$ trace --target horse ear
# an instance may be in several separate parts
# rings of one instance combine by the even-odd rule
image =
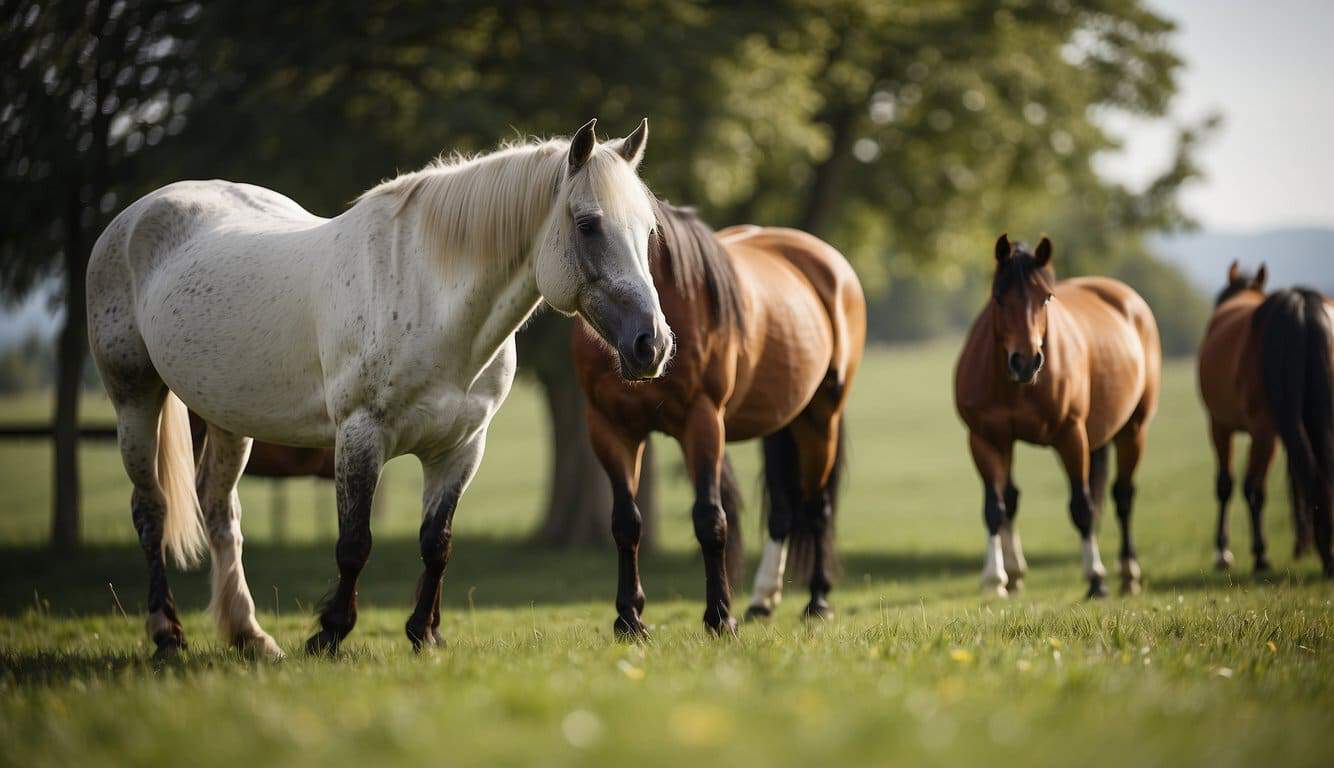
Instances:
[[[1262,263],[1252,281],[1252,286],[1257,289],[1263,290],[1267,279],[1267,264]]]
[[[623,139],[612,142],[614,148],[626,161],[633,168],[637,168],[642,160],[648,133],[648,121],[645,117],[634,131]]]
[[[1039,243],[1034,253],[1036,265],[1040,268],[1045,268],[1050,261],[1052,254],[1052,243],[1047,237],[1043,237]]]
[[[1236,282],[1241,278],[1239,260],[1234,260],[1229,267],[1227,275],[1227,280],[1229,284]]]
[[[583,125],[576,133],[572,139],[569,148],[568,160],[569,174],[574,175],[583,167],[590,157],[596,145],[596,139],[594,131],[596,124],[596,118],[593,118]]]
[[[995,255],[996,261],[1000,264],[1004,264],[1009,261],[1012,251],[1012,247],[1010,242],[1006,233],[1002,233],[996,242],[995,247]]]

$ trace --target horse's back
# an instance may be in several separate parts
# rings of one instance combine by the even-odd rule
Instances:
[[[184,402],[211,421],[238,433],[264,437],[267,423],[280,424],[284,415],[296,414],[307,423],[316,423],[325,412],[313,318],[317,288],[323,281],[319,260],[328,252],[320,234],[304,236],[325,222],[278,193],[255,186],[221,181],[188,181],[168,185],[134,202],[113,220],[96,243],[88,268],[89,341],[100,367],[118,366],[126,376],[151,368]],[[323,444],[328,425],[322,424],[311,433],[291,434],[295,442]],[[256,409],[246,393],[260,389],[271,393],[269,401]]]
[[[811,234],[796,229],[752,226],[725,230],[724,245],[742,265],[754,268],[777,259],[795,271],[817,301],[830,325],[830,368],[841,380],[850,377],[859,361],[866,334],[866,311],[863,291],[855,272],[844,256],[835,248]],[[779,306],[792,297],[788,291],[788,281],[770,278],[768,285],[763,279],[756,282],[768,289],[770,301]]]
[[[1094,433],[1105,432],[1109,439],[1132,414],[1147,422],[1156,410],[1161,377],[1161,344],[1157,325],[1148,303],[1129,286],[1112,278],[1092,276],[1067,279],[1057,284],[1056,295],[1063,308],[1071,313],[1081,328],[1088,357],[1091,393],[1088,418],[1091,443],[1099,443]]]
[[[1227,300],[1217,307],[1209,322],[1199,350],[1198,373],[1201,396],[1212,421],[1223,427],[1234,430],[1249,430],[1246,402],[1248,381],[1256,372],[1252,366],[1242,365],[1243,353],[1247,346],[1255,311],[1263,300],[1263,296],[1257,292],[1247,292]]]
[[[849,264],[838,251],[812,235],[792,229],[751,227],[726,229],[722,240],[748,296],[747,346],[737,370],[735,394],[727,409],[728,439],[745,439],[768,433],[787,424],[811,402],[822,383],[830,379],[841,394],[856,372],[865,338],[865,307],[860,284]]]

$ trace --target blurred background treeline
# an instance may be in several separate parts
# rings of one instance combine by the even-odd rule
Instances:
[[[197,3],[154,0],[4,0],[0,17],[0,293],[10,304],[43,290],[64,310],[57,339],[13,344],[0,358],[0,389],[53,387],[56,454],[54,541],[70,545],[78,541],[77,392],[88,384],[82,275],[91,245],[109,219],[137,196],[177,179],[222,177],[276,188],[319,215],[336,216],[361,191],[397,171],[417,168],[443,152],[480,153],[507,139],[568,133],[593,115],[613,134],[648,116],[652,133],[642,175],[657,195],[697,206],[714,226],[746,222],[804,228],[832,242],[851,258],[869,292],[873,340],[895,342],[960,333],[981,305],[989,279],[991,243],[1001,230],[1026,240],[1052,236],[1059,274],[1106,273],[1127,280],[1154,305],[1169,355],[1193,351],[1210,304],[1177,268],[1153,256],[1154,238],[1192,224],[1178,205],[1178,191],[1199,173],[1195,155],[1217,120],[1177,126],[1176,154],[1149,183],[1132,189],[1100,172],[1096,160],[1119,149],[1106,118],[1167,119],[1182,63],[1173,49],[1173,23],[1138,0],[791,0],[721,3],[692,0],[623,0],[595,3],[392,0]],[[568,322],[545,313],[522,334],[520,363],[546,396],[554,452],[544,538],[559,542],[605,539],[602,521],[582,511],[605,506],[605,481],[581,441],[582,405],[567,359]]]

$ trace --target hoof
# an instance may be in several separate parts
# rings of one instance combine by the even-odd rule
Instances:
[[[618,616],[613,625],[613,632],[616,638],[623,641],[642,642],[652,640],[647,628],[638,617]]]
[[[1231,569],[1234,563],[1234,558],[1233,553],[1229,550],[1224,549],[1219,551],[1216,556],[1215,565],[1215,569],[1221,571],[1226,571]]]
[[[1261,554],[1256,557],[1253,569],[1255,574],[1262,574],[1270,572],[1272,569],[1271,563],[1265,555]]]
[[[769,606],[764,604],[753,604],[748,607],[744,616],[744,621],[749,622],[766,620],[772,617],[773,613],[773,609]]]
[[[1024,581],[1021,575],[1020,577],[1013,577],[1009,579],[1005,587],[1008,593],[1016,593],[1022,591],[1024,586]]]
[[[1086,599],[1100,599],[1108,597],[1108,591],[1101,576],[1095,576],[1090,578],[1090,584],[1089,589],[1086,595]]]
[[[161,632],[153,637],[156,647],[153,657],[154,661],[161,662],[171,660],[177,657],[181,651],[185,650],[187,646],[183,637],[178,630],[174,632]]]
[[[810,601],[803,610],[803,618],[809,620],[815,619],[824,620],[830,619],[833,615],[833,610],[829,603],[823,598],[815,598]]]
[[[1008,597],[1009,593],[1006,584],[1002,582],[994,582],[984,581],[981,588],[981,592],[984,599],[1003,599]]]
[[[706,629],[715,636],[723,638],[736,638],[738,630],[738,624],[735,618],[728,616],[720,621],[712,622],[705,620]]]
[[[1142,590],[1141,582],[1137,579],[1123,579],[1120,588],[1120,594],[1123,596],[1131,596],[1140,594]]]
[[[286,654],[271,636],[263,632],[254,635],[236,638],[233,642],[233,646],[242,654],[250,658],[272,662],[280,662],[286,659]]]
[[[337,656],[341,639],[327,630],[321,630],[309,638],[305,645],[305,653],[310,656],[323,656],[332,657]]]
[[[435,628],[430,626],[420,627],[414,627],[410,620],[405,627],[405,633],[413,648],[414,652],[419,652],[425,647],[436,647],[444,644]]]

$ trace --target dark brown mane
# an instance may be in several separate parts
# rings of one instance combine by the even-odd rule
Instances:
[[[1038,267],[1036,257],[1021,245],[1016,245],[1009,259],[997,269],[993,279],[992,296],[999,302],[1014,286],[1022,286],[1034,281],[1050,294],[1055,282],[1055,275],[1049,266]]]
[[[743,332],[745,327],[744,312],[737,279],[729,256],[715,237],[713,230],[699,218],[694,209],[674,206],[664,200],[655,200],[656,233],[650,239],[650,264],[655,270],[660,266],[664,268],[674,287],[689,300],[695,301],[703,291],[708,303],[711,318],[717,326]]]

